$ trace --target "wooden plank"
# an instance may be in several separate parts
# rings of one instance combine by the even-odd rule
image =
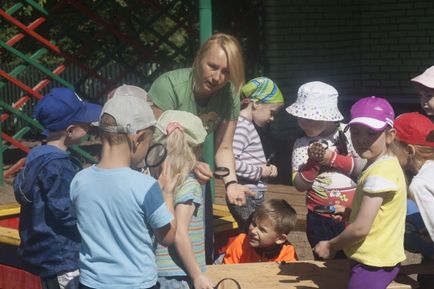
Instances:
[[[4,227],[0,227],[0,243],[17,246],[20,244],[20,239],[19,235],[18,230],[10,228]]]
[[[313,261],[301,261],[289,263],[252,263],[229,265],[211,265],[207,266],[207,275],[215,284],[220,280],[224,278],[232,278],[238,281],[242,288],[255,289],[285,289],[308,288],[334,289],[339,288],[346,288],[349,278],[350,271],[347,260],[332,260],[327,262]],[[405,289],[416,288],[416,281],[411,284],[406,284],[394,282],[387,287],[389,289]],[[228,282],[219,288],[223,288],[227,289],[238,288],[232,283]]]
[[[0,218],[9,217],[15,217],[19,215],[20,211],[20,205],[17,203],[11,203],[7,204],[4,204],[0,205]]]

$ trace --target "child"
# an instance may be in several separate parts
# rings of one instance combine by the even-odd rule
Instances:
[[[72,182],[70,195],[82,240],[80,248],[80,288],[158,288],[157,279],[157,269],[153,247],[152,235],[154,234],[159,243],[166,246],[173,243],[176,229],[176,224],[171,213],[173,209],[172,196],[171,192],[177,180],[176,175],[172,176],[166,163],[163,163],[163,170],[159,180],[163,193],[155,179],[129,168],[136,168],[143,161],[148,150],[154,129],[155,121],[152,110],[146,100],[146,92],[138,87],[127,85],[122,85],[116,89],[103,107],[98,126],[102,143],[102,155],[99,163],[83,170],[75,176]]]
[[[325,205],[338,205],[350,208],[356,185],[352,178],[356,178],[365,163],[357,154],[349,141],[350,137],[349,133],[344,133],[345,125],[339,122],[344,119],[337,106],[338,93],[334,87],[319,81],[315,81],[304,84],[299,88],[296,102],[289,106],[286,111],[297,118],[297,122],[306,135],[295,140],[292,156],[293,183],[298,191],[307,191],[306,198],[306,204],[308,211],[306,232],[309,243],[313,248],[320,240],[329,240],[342,232],[345,226],[344,222],[336,222],[332,219],[330,214],[319,213],[314,210],[316,206]],[[339,252],[336,258],[345,258],[344,252]],[[315,260],[319,258],[314,253]]]
[[[78,256],[80,237],[76,225],[76,220],[70,213],[69,189],[72,178],[81,168],[80,163],[74,160],[67,151],[68,147],[79,143],[81,138],[86,135],[90,123],[97,120],[101,110],[101,106],[84,102],[70,88],[54,88],[42,98],[36,106],[33,116],[43,125],[47,139],[47,143],[34,148],[29,152],[24,169],[15,177],[14,186],[16,201],[21,204],[20,223],[19,230],[21,241],[18,251],[29,271],[40,276],[43,288],[78,288]]]
[[[412,179],[409,188],[409,196],[417,202],[417,208],[411,199],[408,200],[405,238],[405,248],[409,251],[422,254],[423,258],[422,263],[432,262],[434,259],[434,185],[431,180],[434,175],[434,126],[429,118],[418,113],[414,112],[401,114],[396,120],[394,126],[396,130],[396,137],[394,150],[403,168]],[[434,280],[434,275],[418,274],[418,278],[421,288],[431,288]]]
[[[242,101],[240,114],[234,136],[233,145],[235,160],[237,178],[239,183],[247,185],[253,193],[254,191],[256,196],[246,196],[246,205],[242,206],[238,206],[228,203],[228,207],[234,218],[237,222],[241,232],[247,232],[249,224],[249,218],[258,206],[264,202],[264,194],[267,189],[265,182],[266,177],[277,177],[277,167],[269,164],[266,160],[260,138],[255,126],[263,127],[274,120],[274,116],[283,104],[283,96],[276,84],[271,80],[265,77],[260,77],[251,80],[241,89]]]
[[[252,216],[248,231],[248,236],[244,233],[239,234],[229,245],[223,260],[223,264],[232,264],[261,262],[289,262],[297,260],[295,249],[287,240],[288,235],[295,227],[297,219],[295,210],[283,199],[269,199],[258,206]]]
[[[368,161],[358,179],[357,190],[353,201],[349,224],[341,234],[330,240],[319,242],[314,249],[321,258],[331,258],[337,250],[343,249],[352,262],[351,274],[348,287],[350,289],[360,288],[385,289],[393,280],[399,271],[400,263],[406,258],[403,246],[406,200],[406,179],[395,155],[390,151],[395,135],[395,129],[393,128],[394,112],[390,104],[384,98],[369,97],[358,100],[351,108],[351,114],[352,118],[349,124],[353,145],[360,157]]]
[[[188,112],[171,110],[167,110],[161,114],[157,122],[157,129],[154,135],[154,140],[163,144],[167,149],[167,160],[170,165],[172,175],[180,174],[176,187],[174,199],[175,217],[177,221],[176,238],[175,244],[167,248],[158,245],[156,252],[159,271],[159,281],[161,289],[180,288],[198,288],[213,289],[212,282],[204,275],[205,267],[204,236],[204,213],[202,188],[192,172],[196,165],[201,146],[207,134],[199,117]]]
[[[431,120],[434,121],[434,66],[427,69],[421,74],[415,77],[411,80],[416,89],[421,96],[420,101],[420,105]]]

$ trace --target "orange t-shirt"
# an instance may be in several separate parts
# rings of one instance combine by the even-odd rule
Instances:
[[[287,262],[296,261],[297,257],[294,246],[290,245],[289,243],[285,243],[282,247],[280,252],[275,258],[269,259],[262,255],[258,254],[254,248],[249,244],[248,239],[246,234],[241,233],[230,243],[226,251],[223,263],[226,264],[252,263],[257,262],[280,262],[284,261]]]

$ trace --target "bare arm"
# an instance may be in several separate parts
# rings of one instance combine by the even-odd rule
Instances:
[[[155,117],[157,120],[163,112],[163,110],[162,110],[158,107],[154,105],[152,105],[152,109]]]
[[[354,222],[348,225],[343,232],[336,237],[328,241],[320,241],[315,247],[315,252],[321,257],[326,258],[332,258],[336,251],[343,249],[365,238],[369,233],[376,216],[383,202],[385,193],[381,194],[367,194],[363,197],[359,212]]]
[[[203,289],[213,289],[213,284],[205,275],[200,269],[199,265],[196,261],[191,241],[188,234],[188,230],[193,214],[195,210],[195,206],[192,202],[184,204],[179,204],[176,206],[175,213],[177,221],[177,225],[175,241],[175,248],[181,259],[189,277],[193,280],[194,288]]]
[[[294,174],[293,181],[294,186],[298,191],[303,192],[309,190],[312,186],[312,182],[307,182],[309,181],[304,180],[299,172],[297,172]]]
[[[231,121],[224,120],[220,125],[217,131],[216,136],[215,142],[216,146],[216,150],[215,159],[217,166],[227,167],[229,170],[229,175],[223,178],[224,183],[226,184],[231,181],[237,181],[237,178],[235,168],[235,160],[233,152],[233,138],[237,122],[236,120],[229,120]],[[245,186],[234,183],[226,187],[226,192],[229,202],[240,206],[245,204],[245,196],[253,193]]]

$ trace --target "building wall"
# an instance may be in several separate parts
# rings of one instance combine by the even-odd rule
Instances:
[[[311,0],[304,1],[287,0],[264,0],[264,20],[265,72],[275,78],[287,94],[295,95],[297,87],[305,82],[316,79],[321,79],[336,86],[344,99],[350,101],[366,95],[382,95],[390,98],[394,102],[414,103],[414,92],[408,80],[434,64],[434,2],[430,0]]]
[[[386,97],[392,102],[397,112],[418,109],[417,95],[409,80],[434,64],[434,0],[330,0],[263,0],[264,10],[264,70],[266,75],[276,81],[284,94],[287,106],[295,100],[298,87],[308,81],[321,80],[335,86],[340,94],[340,107],[344,115],[348,116],[349,107],[357,99],[364,96],[374,95]],[[271,127],[271,134],[274,139],[290,143],[300,132],[294,119],[282,110]]]

